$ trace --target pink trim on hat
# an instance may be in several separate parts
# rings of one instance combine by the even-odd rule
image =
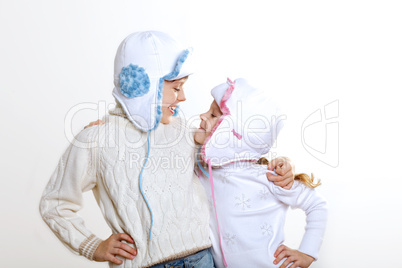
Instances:
[[[235,83],[228,78],[227,77],[227,81],[229,85],[229,87],[225,92],[224,96],[222,98],[220,104],[220,108],[223,114],[226,115],[230,115],[230,111],[226,104],[226,102],[230,97],[234,89]]]
[[[237,133],[233,128],[231,132],[235,135],[233,136],[236,136],[240,141],[242,139],[242,135],[238,133]]]
[[[210,134],[207,138],[202,146],[201,151],[201,155],[202,159],[206,162],[206,156],[205,152],[206,146],[212,137],[214,133],[221,123],[226,115],[230,115],[230,111],[226,104],[226,102],[230,97],[234,89],[235,83],[227,77],[227,82],[229,83],[229,87],[226,90],[224,96],[223,96],[220,104],[220,108],[223,114],[218,121],[216,125],[212,130]]]

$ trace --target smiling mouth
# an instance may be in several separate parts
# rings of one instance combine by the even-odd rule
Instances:
[[[198,129],[198,131],[206,132],[206,129],[200,125]]]
[[[171,113],[174,114],[175,112],[176,107],[174,106],[169,106],[168,108]]]
[[[194,132],[196,133],[204,135],[206,133],[205,129],[204,129],[201,127],[200,127]]]

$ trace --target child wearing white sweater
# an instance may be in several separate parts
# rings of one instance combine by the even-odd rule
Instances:
[[[183,86],[191,72],[191,50],[185,48],[165,33],[151,31],[133,33],[123,40],[116,53],[113,95],[117,103],[116,108],[105,118],[106,124],[85,129],[79,133],[63,155],[44,192],[39,206],[43,219],[62,242],[75,253],[96,261],[108,261],[111,267],[149,267],[173,261],[180,263],[190,262],[196,267],[214,267],[209,249],[211,245],[208,225],[209,215],[205,193],[199,179],[194,175],[195,145],[191,141],[193,136],[182,119],[173,117],[179,103],[185,100]],[[113,233],[108,239],[102,240],[86,227],[83,220],[78,213],[83,205],[83,193],[92,190],[104,217]],[[175,166],[175,163],[164,161],[175,157],[188,160],[188,165]],[[160,166],[161,159],[166,164]]]
[[[40,204],[40,211],[44,220],[60,241],[76,254],[97,261],[108,261],[110,267],[182,267],[190,265],[196,268],[212,268],[213,263],[210,251],[208,202],[203,187],[194,172],[195,154],[195,146],[192,133],[183,118],[176,116],[179,103],[186,100],[184,92],[184,84],[191,73],[191,50],[185,48],[167,34],[153,31],[133,33],[123,40],[116,52],[113,95],[116,100],[116,106],[105,119],[105,124],[85,129],[78,134],[63,155],[44,192]],[[83,194],[87,191],[92,191],[104,217],[113,234],[104,241],[85,226],[84,221],[79,212],[83,205]],[[293,173],[287,169],[289,176],[277,176],[284,181],[293,181]],[[184,160],[177,165],[175,159]]]
[[[238,79],[233,82],[229,81],[216,87],[211,92],[214,99],[208,112],[202,114],[200,127],[195,136],[195,141],[202,145],[199,159],[200,177],[210,201],[210,226],[214,260],[216,267],[282,267],[309,267],[312,262],[317,259],[325,228],[327,216],[326,200],[313,189],[317,185],[305,174],[296,175],[292,188],[287,190],[277,186],[265,179],[265,166],[255,163],[270,149],[283,125],[280,112],[276,104],[262,91],[250,86],[245,79]],[[283,228],[288,207],[304,209],[307,216],[306,232],[298,250],[292,250],[283,245],[284,239]],[[201,158],[205,166],[200,163]]]

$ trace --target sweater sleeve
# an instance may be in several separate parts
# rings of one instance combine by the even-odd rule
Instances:
[[[39,209],[43,219],[54,233],[61,241],[65,245],[76,254],[82,255],[91,260],[96,249],[102,241],[93,234],[86,228],[83,220],[77,212],[83,207],[83,192],[90,190],[96,186],[96,180],[97,150],[96,145],[90,138],[97,128],[87,128],[78,134],[62,156],[43,193],[40,203]]]
[[[315,189],[310,188],[299,182],[295,182],[291,189],[287,190],[277,186],[273,186],[275,194],[280,201],[294,208],[299,208],[305,211],[306,215],[306,220],[305,233],[299,248],[299,251],[311,256],[317,260],[319,251],[321,246],[325,230],[327,219],[327,202]]]

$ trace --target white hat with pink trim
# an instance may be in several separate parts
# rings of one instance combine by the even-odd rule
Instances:
[[[281,112],[278,105],[271,95],[269,91],[256,88],[250,85],[246,79],[239,78],[234,81],[228,80],[224,83],[212,89],[211,93],[221,110],[223,114],[207,139],[201,149],[201,156],[205,162],[209,162],[213,166],[221,166],[230,163],[240,161],[255,161],[268,152],[275,142],[278,134],[284,124],[285,117]]]

